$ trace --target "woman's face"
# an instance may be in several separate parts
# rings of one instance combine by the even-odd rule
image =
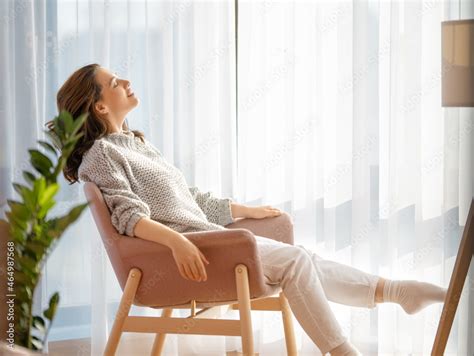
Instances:
[[[117,124],[121,125],[127,113],[137,106],[139,102],[138,98],[134,94],[129,81],[118,77],[105,68],[99,67],[96,73],[96,81],[102,86],[101,99],[96,104],[96,110],[107,119]]]

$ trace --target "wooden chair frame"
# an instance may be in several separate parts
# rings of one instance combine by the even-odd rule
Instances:
[[[141,279],[142,273],[138,268],[132,268],[129,273],[113,326],[108,339],[104,355],[109,356],[115,355],[121,336],[123,332],[156,333],[151,353],[152,356],[157,356],[161,355],[164,345],[166,334],[185,334],[241,336],[243,355],[248,356],[257,355],[254,350],[253,331],[251,319],[251,310],[272,311],[281,311],[284,329],[287,352],[289,356],[297,356],[297,351],[293,325],[292,314],[287,300],[282,291],[276,296],[250,299],[247,267],[243,263],[235,266],[235,273],[237,292],[237,301],[201,309],[197,313],[194,300],[190,304],[166,307],[160,308],[163,309],[161,317],[130,316],[129,313]],[[239,310],[240,320],[216,319],[229,310]],[[191,308],[191,315],[187,317],[171,317],[173,309],[183,309]]]
[[[471,204],[466,223],[453,270],[438,327],[433,346],[431,356],[440,356],[444,355],[447,343],[455,316],[464,285],[466,281],[469,268],[471,262],[474,254],[474,199],[472,199]]]

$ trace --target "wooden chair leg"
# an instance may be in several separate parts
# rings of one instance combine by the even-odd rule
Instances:
[[[460,298],[474,252],[474,198],[471,205],[466,224],[463,232],[463,236],[461,241],[447,293],[439,323],[432,351],[432,356],[442,356],[444,353]]]
[[[286,297],[281,291],[279,296],[280,306],[281,304],[282,317],[285,335],[285,339],[287,351],[288,356],[297,356],[297,350],[293,324],[292,313]]]
[[[236,282],[238,302],[241,326],[242,344],[242,350],[244,355],[249,356],[254,356],[254,349],[253,332],[251,320],[251,307],[248,278],[248,271],[246,265],[240,264],[235,267]]]
[[[159,333],[155,335],[154,343],[152,349],[151,356],[160,356],[162,352],[164,345],[166,334],[164,333]],[[162,312],[161,317],[171,317],[173,310],[172,308],[164,308]]]
[[[122,332],[124,322],[128,315],[138,287],[142,274],[140,270],[136,268],[132,268],[129,273],[128,277],[121,300],[119,306],[114,322],[111,332],[108,339],[106,347],[104,352],[104,356],[111,356],[115,355]]]

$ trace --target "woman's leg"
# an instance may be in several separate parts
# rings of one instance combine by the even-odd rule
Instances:
[[[443,302],[447,293],[447,289],[429,283],[413,280],[386,280],[380,277],[340,263],[324,259],[315,253],[301,245],[296,245],[304,250],[310,257],[317,271],[328,300],[347,305],[372,308],[376,306],[376,303],[388,302],[397,303],[403,308],[406,313],[411,314],[417,313],[427,306],[437,302]]]
[[[313,251],[310,250],[301,245],[295,245],[306,252],[310,257],[317,272],[323,286],[326,296],[329,301],[351,306],[373,308],[376,306],[376,289],[379,297],[383,289],[383,281],[380,277],[346,265],[330,260],[324,259]]]
[[[332,355],[359,355],[356,349],[349,343],[331,309],[325,294],[318,274],[309,255],[301,248],[255,235],[265,277],[268,284],[276,284],[280,285],[296,318],[304,330],[317,346],[323,354],[333,351]]]

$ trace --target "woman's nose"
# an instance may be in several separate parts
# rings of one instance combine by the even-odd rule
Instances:
[[[128,80],[123,80],[125,88],[128,89],[130,86],[130,81]]]

